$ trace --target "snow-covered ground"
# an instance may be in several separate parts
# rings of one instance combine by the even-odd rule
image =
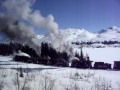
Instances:
[[[64,68],[48,66],[32,64],[28,64],[24,63],[16,62],[11,61],[13,57],[9,56],[6,57],[0,56],[0,77],[0,88],[4,88],[0,90],[18,90],[19,87],[19,90],[120,90],[120,71],[104,70],[98,70],[82,69],[68,68]],[[23,74],[24,77],[19,77],[20,73],[21,72],[17,69],[14,68],[18,68],[20,67],[25,68]],[[26,72],[29,68],[30,72]],[[90,51],[89,49],[88,51]],[[5,63],[4,61],[5,59]]]
[[[35,69],[39,68],[43,67],[41,68],[47,68],[45,69],[50,68],[54,68],[56,67],[48,66],[47,67],[43,65],[32,64],[28,63],[30,64],[19,62],[17,62],[13,61],[13,56],[0,56],[0,67],[5,68],[21,68],[19,67],[26,68],[30,68],[34,69],[37,68]]]

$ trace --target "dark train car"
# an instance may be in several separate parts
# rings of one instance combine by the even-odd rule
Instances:
[[[105,62],[95,62],[94,65],[94,69],[103,69],[104,63]]]
[[[73,60],[71,66],[71,67],[82,68],[86,69],[87,68],[92,68],[92,64],[91,66],[92,62],[93,61],[83,61]]]
[[[68,66],[68,62],[67,62],[63,59],[59,59],[57,63],[57,66],[62,67],[67,67]]]
[[[14,58],[15,61],[25,62],[32,63],[32,59],[29,57],[24,56],[20,56],[16,55]]]
[[[111,64],[102,62],[95,62],[94,67],[92,68],[97,69],[111,69]]]
[[[111,69],[111,64],[107,63],[104,63],[104,68],[107,69]]]
[[[20,52],[14,56],[14,61],[18,61],[23,62],[32,63],[33,62],[31,57],[27,54],[22,52]]]
[[[70,61],[69,66],[74,68],[75,66],[76,68],[77,62],[80,60],[76,57],[72,58],[70,58]]]
[[[120,70],[120,61],[114,61],[114,64],[113,69]]]

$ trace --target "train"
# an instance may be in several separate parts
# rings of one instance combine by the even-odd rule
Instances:
[[[81,62],[80,64],[78,60],[75,65],[75,60],[71,65],[70,67],[75,68],[83,68],[88,69],[86,68],[92,69],[96,69],[109,70],[120,70],[120,61],[114,61],[113,67],[112,68],[112,64],[103,62],[94,62],[94,64],[92,67],[92,63],[90,63],[91,65],[88,67],[83,67],[85,66],[81,64],[84,64]],[[38,61],[34,62],[36,61],[32,58],[26,55],[27,56],[23,55],[25,56],[17,55],[14,57],[15,62],[16,61],[26,62],[29,63],[42,64],[44,64],[39,62],[40,61],[36,62]],[[61,62],[58,66],[65,67],[67,67],[67,63],[66,65],[65,62]],[[93,61],[89,61],[91,62]],[[64,61],[64,60],[63,59],[63,61]],[[61,65],[61,63],[62,63],[62,64]],[[68,67],[69,67],[69,66],[68,65]]]

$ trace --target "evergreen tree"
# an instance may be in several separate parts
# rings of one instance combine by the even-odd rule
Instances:
[[[82,61],[84,61],[84,58],[82,49],[81,47],[80,59]]]
[[[75,57],[76,57],[80,59],[80,56],[78,52],[76,50]]]

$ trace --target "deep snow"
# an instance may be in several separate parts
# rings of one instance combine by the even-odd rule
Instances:
[[[27,87],[31,88],[27,90],[44,90],[45,84],[48,86],[49,86],[53,85],[52,90],[120,90],[120,71],[106,70],[98,70],[84,69],[68,68],[70,67],[65,68],[59,67],[48,66],[33,64],[29,64],[18,62],[14,62],[10,60],[12,60],[12,56],[0,56],[0,78],[1,76],[0,83],[2,79],[2,83],[4,81],[5,84],[3,90],[18,90],[15,88],[14,81],[18,79],[16,79],[17,73],[20,74],[16,68],[21,68],[19,67],[25,68],[23,73],[24,77],[23,78],[19,77],[19,84],[21,89],[23,86],[24,81],[27,79],[26,87]],[[101,50],[95,49],[96,50],[102,53]],[[29,72],[26,71],[29,69]],[[45,90],[49,90],[51,89],[47,89]],[[89,52],[90,50],[87,49]],[[106,48],[105,50],[107,50]],[[112,48],[111,50],[113,50]],[[91,50],[92,51],[92,48]],[[55,84],[52,84],[53,83]]]

